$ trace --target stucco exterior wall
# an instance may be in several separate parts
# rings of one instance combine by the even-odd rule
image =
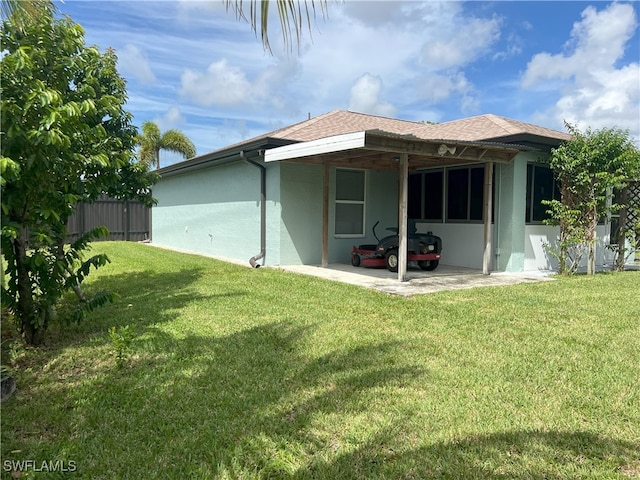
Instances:
[[[238,162],[165,178],[154,186],[153,193],[159,202],[152,211],[152,242],[156,244],[245,263],[260,251],[260,169],[244,162]],[[267,164],[266,239],[266,255],[263,261],[265,265],[320,264],[322,243],[322,210],[323,166],[275,162]],[[544,249],[544,243],[554,244],[558,234],[558,228],[541,225],[525,225],[524,215],[526,198],[526,163],[538,158],[534,154],[524,153],[517,156],[511,164],[498,165],[495,178],[496,197],[493,239],[494,256],[492,270],[514,272],[557,269],[557,260]],[[385,228],[397,226],[398,177],[395,171],[365,171],[365,235],[343,238],[335,237],[335,168],[331,168],[329,187],[329,263],[350,263],[351,246],[377,243],[372,233],[372,226],[379,221],[377,232],[380,238],[390,234]],[[417,222],[417,230],[423,233],[431,231],[444,240],[441,264],[482,269],[483,243],[483,225],[476,223],[437,223]],[[598,226],[597,266],[611,264],[612,254],[606,247],[609,225]]]
[[[538,270],[557,270],[558,265],[557,258],[551,254],[549,252],[545,245],[549,245],[553,248],[557,248],[557,242],[559,235],[559,227],[543,225],[527,225],[525,232],[527,240],[525,254],[525,270],[529,271]],[[607,248],[609,241],[608,231],[609,225],[599,225],[596,229],[596,267],[601,268],[612,263],[613,259],[613,252]],[[587,262],[586,251],[581,263],[581,268],[586,268]]]
[[[281,163],[280,168],[280,193],[281,215],[277,223],[281,232],[279,244],[280,254],[278,264],[284,265],[307,264],[317,264],[321,263],[323,170],[322,166],[287,163]]]
[[[153,187],[153,195],[158,201],[152,212],[152,242],[159,245],[246,262],[260,251],[260,173],[258,168],[242,162],[238,162],[191,173],[164,178]]]
[[[426,233],[431,231],[442,239],[443,248],[440,263],[446,265],[478,269],[482,269],[484,238],[484,228],[482,224],[446,223],[427,223],[418,222],[416,225],[418,233]]]

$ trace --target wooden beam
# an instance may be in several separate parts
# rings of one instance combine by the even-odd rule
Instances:
[[[481,161],[493,161],[499,163],[509,163],[519,151],[517,149],[498,146],[492,148],[481,145],[465,145],[457,155],[453,154],[448,154],[442,155],[438,153],[438,148],[442,145],[442,141],[425,140],[417,139],[406,139],[378,136],[374,134],[367,134],[364,148],[373,151],[389,152],[397,154],[402,153],[409,153],[412,157],[421,156],[429,157],[435,159],[456,159],[460,161],[480,162]],[[448,142],[449,145],[456,145],[456,142]]]
[[[330,171],[329,162],[325,161],[323,164],[323,178],[322,223],[322,238],[321,267],[328,267],[328,257],[329,219],[329,187]]]
[[[489,275],[491,270],[492,252],[492,192],[493,170],[493,162],[488,162],[485,164],[484,187],[484,239],[483,262],[483,274]]]
[[[399,228],[398,275],[398,281],[402,282],[406,281],[407,262],[408,256],[407,223],[408,199],[408,165],[409,161],[407,153],[401,153],[400,158],[398,171],[399,183],[399,199],[398,218]]]

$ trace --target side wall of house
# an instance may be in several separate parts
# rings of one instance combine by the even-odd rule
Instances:
[[[159,245],[232,260],[248,264],[248,259],[260,252],[260,170],[254,166],[241,162],[237,162],[190,173],[164,178],[153,187],[153,195],[158,201],[152,212],[152,242]],[[267,208],[267,215],[279,214],[279,208],[274,212]]]
[[[321,166],[278,162],[280,174],[280,196],[281,214],[279,219],[273,223],[280,229],[280,238],[278,242],[278,246],[280,253],[277,264],[285,265],[308,264],[312,265],[321,263],[322,225],[322,194],[323,170]]]
[[[551,270],[556,271],[558,266],[557,258],[549,253],[546,244],[557,250],[557,242],[559,235],[559,227],[548,226],[544,225],[527,225],[526,230],[526,234],[527,242],[525,250],[525,270]],[[613,252],[607,248],[609,241],[609,225],[599,225],[596,229],[596,267],[602,267],[605,265],[611,265],[613,261]],[[586,251],[581,263],[581,267],[586,268],[587,260]]]

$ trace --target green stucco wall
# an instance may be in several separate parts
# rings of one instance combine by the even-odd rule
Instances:
[[[524,152],[517,155],[511,164],[498,164],[495,180],[496,188],[496,201],[494,233],[494,258],[493,271],[520,272],[525,270],[526,248],[525,212],[526,206],[527,162],[536,162],[541,160],[541,154],[534,152]]]
[[[257,167],[241,162],[230,164],[186,174],[164,178],[153,187],[153,196],[159,200],[152,212],[152,242],[159,245],[246,262],[260,251],[260,172]],[[267,215],[279,215],[279,206],[275,212],[267,210]]]
[[[321,166],[287,163],[281,163],[280,168],[280,194],[281,216],[275,225],[279,226],[282,234],[278,243],[280,253],[279,264],[283,265],[292,264],[317,264],[321,263],[323,170]]]

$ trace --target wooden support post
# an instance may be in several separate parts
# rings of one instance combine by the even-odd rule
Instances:
[[[491,270],[492,256],[492,192],[493,170],[493,162],[488,162],[485,164],[484,187],[484,240],[483,263],[483,274],[489,275]]]
[[[398,281],[402,282],[406,281],[406,277],[408,253],[407,229],[408,193],[408,154],[404,153],[400,155],[398,175],[399,175],[399,198],[398,221],[399,228],[398,275]]]
[[[322,228],[322,243],[321,266],[326,268],[328,265],[328,248],[329,226],[328,227],[329,220],[329,189],[330,169],[328,161],[323,161],[323,195]]]

